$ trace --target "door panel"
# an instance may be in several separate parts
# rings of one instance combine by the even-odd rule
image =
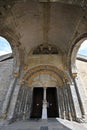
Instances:
[[[33,93],[33,102],[32,107],[31,118],[41,118],[42,114],[42,108],[43,94],[43,88],[34,88]]]
[[[57,95],[56,88],[47,88],[47,90],[46,95],[48,104],[47,107],[47,114],[48,118],[58,117],[59,115],[58,110]],[[43,88],[34,88],[33,93],[33,101],[32,105],[31,118],[41,118],[42,114],[42,110],[43,100]]]
[[[58,117],[59,116],[58,111],[57,97],[57,95],[56,88],[47,88],[47,103],[48,101],[47,113],[48,117],[51,117],[49,118],[54,117]]]

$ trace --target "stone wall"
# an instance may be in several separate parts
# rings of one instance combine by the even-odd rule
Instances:
[[[84,89],[86,96],[87,94],[87,62],[82,61],[78,60],[76,60],[77,71],[80,76],[80,78],[82,85],[81,87]]]
[[[61,55],[53,55],[49,54],[51,55],[33,55],[29,56],[27,60],[28,64],[28,69],[30,69],[37,66],[42,65],[49,65],[53,66],[58,67],[58,68],[63,70],[64,69],[63,60]]]
[[[0,113],[1,113],[3,105],[3,103],[5,99],[7,92],[9,88],[12,74],[13,70],[13,59],[11,59],[1,62],[0,63]]]

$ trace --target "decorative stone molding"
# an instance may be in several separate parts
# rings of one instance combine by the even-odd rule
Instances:
[[[27,71],[24,75],[22,79],[25,83],[28,83],[28,86],[32,84],[34,77],[35,77],[42,74],[49,74],[49,75],[54,77],[57,81],[58,82],[58,86],[63,86],[63,79],[67,81],[67,82],[71,82],[69,80],[69,76],[68,78],[67,73],[66,75],[63,71],[56,67],[48,65],[41,65],[36,67],[35,67]]]
[[[28,86],[31,86],[34,78],[41,75],[42,74],[47,74],[55,78],[57,82],[57,83],[59,86],[63,86],[63,82],[59,75],[58,75],[51,71],[47,70],[44,70],[37,72],[34,74],[29,78],[26,79],[28,80],[26,80],[28,84]],[[48,82],[44,82],[44,86],[45,84],[47,87]]]
[[[77,73],[72,73],[72,77],[75,78],[77,77]]]
[[[40,45],[33,50],[33,54],[58,54],[59,52],[58,53],[58,48],[57,47],[50,44],[42,44]]]
[[[15,72],[14,71],[13,76],[17,78],[18,76],[19,78],[19,72]]]
[[[23,85],[24,84],[24,80],[20,80],[20,85]]]

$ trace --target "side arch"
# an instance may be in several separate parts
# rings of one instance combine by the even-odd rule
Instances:
[[[0,36],[1,36],[7,40],[9,42],[12,49],[12,54],[14,58],[14,71],[18,71],[18,70],[20,66],[20,60],[19,56],[20,58],[19,50],[20,42],[19,44],[19,39],[11,29],[3,28],[0,32]]]
[[[87,33],[85,33],[81,35],[74,40],[72,45],[69,51],[68,56],[67,64],[70,72],[71,74],[71,76],[77,73],[76,66],[75,62],[76,60],[77,53],[83,41],[87,39]]]

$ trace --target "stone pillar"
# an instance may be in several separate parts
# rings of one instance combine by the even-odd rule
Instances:
[[[46,99],[46,89],[48,88],[44,88],[44,90],[43,95],[45,101]]]
[[[76,85],[77,90],[79,95],[79,97],[81,101],[79,102],[82,104],[80,104],[83,110],[84,116],[86,119],[87,117],[87,98],[84,90],[83,85],[81,82],[81,80],[79,76],[75,78],[74,81]]]
[[[13,118],[15,108],[18,95],[20,87],[20,84],[17,83],[19,82],[18,80],[15,86],[15,88],[13,94],[11,98],[11,100],[8,113],[7,118],[8,122],[9,121]]]
[[[70,86],[72,97],[74,105],[75,113],[76,113],[76,117],[77,119],[81,119],[82,117],[82,115],[79,102],[78,100],[77,93],[76,92],[74,83],[73,82]]]
[[[47,119],[47,106],[46,93],[46,89],[48,88],[44,88],[43,95],[43,102],[42,115],[42,119]]]
[[[6,118],[8,110],[10,103],[11,97],[15,86],[16,80],[16,78],[13,78],[10,85],[7,93],[6,98],[3,105],[2,114],[2,118]]]

